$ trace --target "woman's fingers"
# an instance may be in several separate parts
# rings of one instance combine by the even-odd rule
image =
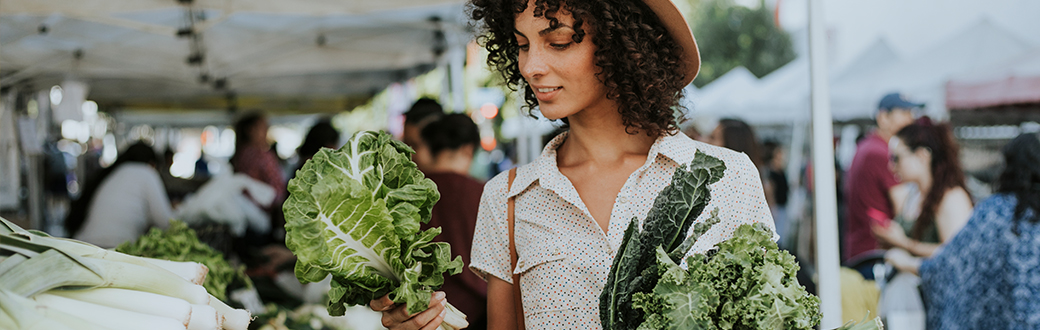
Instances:
[[[374,311],[381,312],[389,310],[395,307],[393,301],[389,299],[388,295],[384,295],[384,296],[377,299],[371,300],[369,306]]]
[[[446,301],[444,292],[436,292],[432,295],[428,310],[412,315],[407,314],[407,305],[400,305],[384,312],[381,321],[382,325],[387,328],[396,330],[401,329],[413,330],[414,329],[425,329],[424,327],[432,323],[435,324],[434,328],[442,322],[444,313]]]
[[[421,330],[434,330],[438,328],[442,323],[447,312],[446,308],[441,311],[439,315],[425,325]]]

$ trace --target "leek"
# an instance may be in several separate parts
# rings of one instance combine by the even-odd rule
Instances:
[[[204,265],[193,262],[182,262],[140,257],[104,249],[88,243],[80,241],[49,236],[44,233],[33,234],[27,231],[17,231],[12,235],[8,235],[28,241],[39,245],[62,250],[68,253],[80,256],[123,262],[149,267],[157,267],[171,272],[195,284],[203,284],[208,269]],[[1,229],[9,225],[0,225]],[[1,218],[0,222],[7,222]]]
[[[36,295],[33,299],[41,305],[61,311],[80,318],[88,322],[106,327],[113,330],[140,330],[144,324],[150,329],[159,330],[185,330],[185,326],[178,321],[173,319],[125,310],[81,301],[50,294],[44,293]]]
[[[187,326],[187,330],[217,330],[221,329],[219,321],[219,317],[215,309],[208,305],[191,304],[191,319]]]
[[[46,293],[86,302],[141,313],[169,318],[176,320],[187,326],[192,315],[192,309],[190,304],[182,299],[147,292],[113,288],[96,288],[94,289],[66,290],[53,290]]]
[[[36,330],[63,330],[67,329],[88,330],[108,330],[108,329],[62,311],[47,307],[29,299],[5,290],[0,290],[0,328],[5,329]]]
[[[221,320],[222,328],[226,330],[247,330],[249,324],[251,320],[250,312],[242,309],[235,309],[227,305],[222,301],[213,297],[211,297],[209,305],[213,307],[220,316]]]
[[[20,295],[28,297],[52,289],[63,286],[112,287],[144,291],[180,298],[194,304],[209,304],[209,295],[203,287],[191,283],[170,272],[157,268],[107,260],[76,256],[55,248],[51,248],[8,236],[0,236],[0,249],[14,250],[45,250],[37,256],[33,256],[4,273],[0,278],[0,286]],[[22,254],[32,254],[28,251]]]

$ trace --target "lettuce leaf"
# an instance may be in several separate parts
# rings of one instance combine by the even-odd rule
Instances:
[[[369,301],[387,294],[397,303],[406,304],[410,313],[425,311],[433,291],[443,285],[444,273],[459,274],[464,266],[460,257],[451,258],[450,247],[447,243],[431,241],[440,233],[439,227],[420,232],[420,224],[430,221],[432,207],[440,198],[436,185],[419,171],[411,160],[412,149],[383,132],[358,132],[340,150],[322,149],[298,171],[296,177],[287,184],[290,195],[283,207],[286,223],[286,245],[298,258],[295,268],[296,277],[303,283],[321,281],[331,273],[333,278],[328,307],[330,315],[344,315],[346,305],[367,305]]]

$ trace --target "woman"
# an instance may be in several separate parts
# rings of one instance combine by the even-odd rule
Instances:
[[[156,166],[159,162],[158,156],[152,148],[142,142],[137,142],[126,149],[111,166],[103,170],[86,184],[82,195],[73,203],[65,224],[67,231],[71,237],[106,248],[113,248],[124,242],[134,240],[153,226],[165,228],[172,216],[171,206],[163,183]]]
[[[887,222],[883,220],[872,225],[872,231],[881,241],[895,248],[904,250],[915,256],[930,257],[944,243],[949,241],[967,221],[972,211],[972,201],[965,187],[965,180],[958,155],[958,147],[953,139],[950,127],[945,124],[933,124],[926,116],[899,131],[890,142],[891,163],[898,178],[906,184],[893,188],[892,195],[896,215],[893,225],[884,226]],[[901,269],[915,274],[917,269]]]
[[[710,187],[712,197],[707,209],[719,208],[722,222],[700,239],[690,252],[702,252],[730,236],[737,225],[761,222],[773,227],[756,168],[745,155],[694,141],[677,132],[676,110],[682,88],[695,78],[699,65],[699,54],[686,21],[669,0],[574,0],[563,3],[557,0],[470,0],[471,16],[488,30],[480,40],[490,52],[488,63],[502,74],[509,86],[523,90],[528,110],[537,106],[542,116],[568,124],[570,130],[555,137],[536,160],[519,168],[511,185],[508,172],[496,176],[485,185],[475,231],[471,269],[488,281],[488,329],[514,329],[520,316],[530,329],[599,329],[599,297],[624,230],[633,218],[642,221],[653,202],[653,198],[668,184],[676,168],[691,161],[698,150],[723,161],[727,167],[722,180]],[[443,294],[436,294],[428,311],[406,316],[403,306],[393,306],[386,297],[372,301],[371,308],[382,311],[384,325],[391,329],[432,329],[441,323]],[[510,264],[507,201],[514,196],[516,254],[520,257],[515,268]],[[512,273],[521,275],[523,315],[514,314]]]
[[[255,233],[261,236],[247,238],[250,244],[259,245],[264,245],[273,241],[279,241],[283,239],[284,218],[281,211],[282,205],[287,195],[286,182],[277,156],[273,151],[267,140],[269,126],[267,118],[260,111],[252,111],[247,113],[235,122],[234,127],[236,136],[235,151],[230,160],[235,173],[243,173],[256,180],[271,186],[277,193],[275,200],[269,207],[263,207],[270,217],[271,233]]]
[[[949,241],[943,249],[922,263],[918,260],[908,259],[912,268],[915,261],[919,263],[923,295],[927,304],[927,323],[929,329],[1040,329],[1040,273],[1036,270],[1040,258],[1040,160],[1040,137],[1035,133],[1026,133],[1014,138],[1003,150],[1006,167],[999,178],[996,194],[979,203],[964,229]]]

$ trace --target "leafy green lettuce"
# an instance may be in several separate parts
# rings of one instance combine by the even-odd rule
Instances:
[[[661,248],[657,249],[657,270],[662,277],[651,293],[635,293],[633,306],[644,311],[648,317],[637,329],[813,329],[820,322],[819,299],[805,291],[795,278],[798,267],[793,256],[778,248],[772,240],[773,232],[762,224],[744,225],[737,228],[732,238],[719,244],[717,252],[694,255],[687,259],[688,270],[683,270]]]
[[[340,150],[322,149],[300,169],[288,185],[290,195],[283,207],[286,223],[286,244],[298,258],[295,270],[297,278],[303,283],[321,281],[330,273],[333,277],[328,309],[332,316],[344,315],[346,305],[367,305],[370,300],[389,294],[393,302],[406,304],[410,314],[426,310],[432,292],[443,284],[445,271],[457,275],[463,268],[461,257],[451,258],[449,244],[430,241],[441,232],[439,227],[420,232],[420,223],[429,222],[433,205],[440,197],[435,184],[421,173],[410,159],[412,149],[383,132],[358,132]]]

